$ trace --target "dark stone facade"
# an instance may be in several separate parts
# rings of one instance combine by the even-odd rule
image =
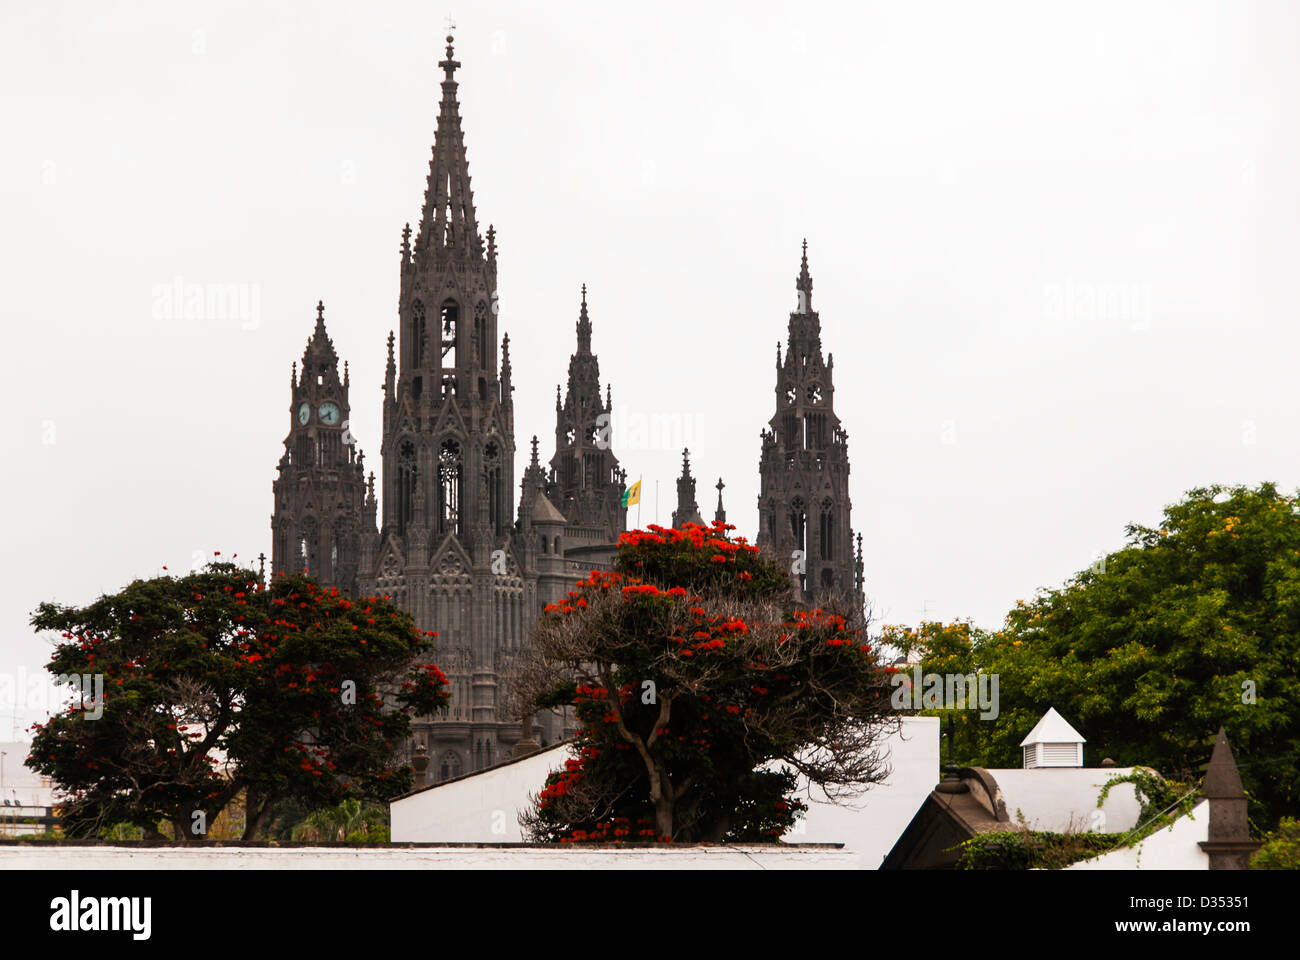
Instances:
[[[341,379],[319,305],[316,329],[293,380],[290,428],[274,489],[272,573],[306,569],[327,584],[354,594],[387,594],[413,614],[419,628],[437,631],[435,659],[452,683],[452,703],[445,716],[417,721],[413,744],[427,744],[430,782],[442,781],[510,758],[524,725],[505,710],[508,679],[543,605],[557,600],[591,569],[608,568],[626,520],[627,476],[611,447],[611,389],[602,392],[585,284],[582,292],[566,391],[557,386],[555,452],[544,468],[534,436],[515,507],[515,442],[509,339],[498,335],[497,247],[494,227],[479,231],[456,95],[455,60],[448,36],[440,110],[419,229],[402,233],[398,331],[389,335],[383,406],[381,496],[350,433],[347,371]],[[861,589],[861,556],[854,565],[848,516],[846,446],[831,404],[830,369],[822,369],[816,314],[792,315],[789,358],[777,391],[780,403],[788,382],[799,398],[789,412],[822,419],[815,443],[795,443],[781,406],[764,441],[762,510],[781,518],[780,533],[757,542],[788,554],[796,540],[785,525],[793,504],[831,512],[833,540],[810,538],[811,549],[828,553],[815,575]],[[548,712],[535,717],[530,736],[544,747],[572,733],[569,716]],[[701,519],[686,454],[673,524]],[[719,479],[716,519],[724,519]]]
[[[761,438],[758,546],[789,562],[798,600],[811,603],[832,593],[851,598],[859,611],[864,607],[863,560],[860,534],[855,547],[850,518],[848,436],[834,410],[834,354],[823,360],[819,314],[812,309],[812,284],[805,240],[800,272],[796,280],[797,308],[790,314],[787,347],[783,361],[779,342],[776,357],[775,412]]]

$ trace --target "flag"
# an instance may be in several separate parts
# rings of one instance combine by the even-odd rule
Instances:
[[[641,481],[639,480],[628,488],[622,496],[622,506],[627,507],[632,505],[639,504]]]

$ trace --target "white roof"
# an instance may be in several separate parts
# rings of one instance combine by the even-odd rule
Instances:
[[[1020,747],[1041,743],[1083,743],[1087,741],[1053,708],[1049,709],[1021,743]]]

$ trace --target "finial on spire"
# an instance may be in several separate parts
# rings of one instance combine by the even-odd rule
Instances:
[[[723,503],[722,492],[725,486],[721,477],[719,477],[716,487],[718,491],[718,500],[715,512],[715,522],[720,523],[725,523],[726,519],[726,514]]]
[[[444,69],[446,76],[445,78],[446,82],[454,82],[454,72],[461,64],[454,59],[454,51],[453,47],[454,39],[453,35],[449,32],[446,37],[446,49],[445,51],[446,59],[438,63],[438,66]],[[454,23],[449,29],[454,29]]]
[[[293,360],[291,367],[291,387],[296,387],[298,382],[296,360]]]
[[[530,467],[539,467],[538,440],[537,435],[534,434],[531,439],[531,458]]]
[[[807,241],[805,237],[802,244],[802,254],[800,274],[797,279],[796,286],[798,294],[798,313],[806,314],[811,312],[812,280],[810,274],[807,253]]]
[[[586,298],[586,286],[584,282],[581,287],[581,294],[580,315],[576,325],[577,335],[577,345],[579,353],[589,353],[591,342],[591,327]]]
[[[493,224],[489,224],[487,235],[488,242],[487,253],[489,260],[495,260],[497,255],[496,236],[495,228]]]
[[[690,477],[689,448],[683,448],[683,477]]]
[[[328,339],[324,321],[324,311],[323,300],[319,300],[316,309],[317,314],[316,319],[314,335],[313,339],[322,338]]]

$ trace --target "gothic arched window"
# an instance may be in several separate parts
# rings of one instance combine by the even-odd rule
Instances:
[[[438,781],[443,781],[460,776],[461,772],[461,761],[458,754],[452,750],[448,750],[440,757],[438,772]]]
[[[319,532],[316,519],[312,516],[306,516],[301,522],[299,535],[297,572],[306,571],[313,575],[317,573]]]
[[[457,366],[457,344],[459,313],[459,306],[453,299],[445,300],[440,309],[440,327],[442,366],[446,368],[453,368]]]
[[[426,331],[425,308],[421,301],[417,300],[412,307],[411,344],[408,354],[411,359],[412,366],[418,368],[423,365]]]
[[[506,510],[504,505],[500,447],[494,439],[487,443],[484,452],[484,467],[488,490],[488,521],[495,534],[500,534]]]
[[[800,498],[796,498],[791,503],[790,520],[795,549],[801,552],[801,558],[806,565],[807,557],[807,525],[806,506]],[[806,574],[799,573],[801,588],[806,588]]]
[[[480,299],[475,306],[475,314],[474,323],[475,335],[478,346],[478,366],[482,369],[490,369],[492,365],[491,360],[491,345],[488,340],[487,318],[488,310],[486,302]]]
[[[833,553],[833,532],[834,526],[832,501],[828,498],[822,502],[819,532],[819,556],[821,560],[831,560]]]
[[[461,489],[462,467],[460,443],[453,439],[449,438],[443,441],[439,449],[438,466],[438,515],[439,533],[443,535],[447,533],[460,534],[459,522],[462,511],[462,493]]]
[[[415,493],[417,485],[417,467],[414,444],[410,439],[401,441],[399,448],[397,479],[397,501],[396,520],[399,535],[404,535],[407,524],[413,519],[414,511]]]

